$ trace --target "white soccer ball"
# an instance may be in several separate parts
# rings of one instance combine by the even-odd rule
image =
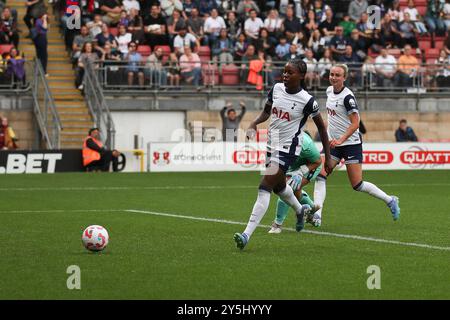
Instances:
[[[107,231],[104,227],[97,225],[91,225],[86,228],[83,232],[82,237],[82,242],[85,248],[91,251],[102,251],[108,245],[109,239],[109,235]]]

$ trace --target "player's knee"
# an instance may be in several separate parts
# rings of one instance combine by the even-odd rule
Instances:
[[[259,190],[263,190],[270,193],[272,192],[272,188],[263,184],[260,184],[258,188]]]
[[[353,186],[353,189],[356,191],[361,191],[363,183],[363,181],[360,181],[359,183]]]

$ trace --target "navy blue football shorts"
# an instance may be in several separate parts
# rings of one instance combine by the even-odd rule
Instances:
[[[265,166],[268,167],[271,162],[276,164],[282,169],[284,173],[286,173],[289,167],[294,163],[298,156],[294,154],[292,154],[280,151],[276,151],[272,153],[267,151],[266,155],[266,161]]]
[[[359,144],[340,146],[338,146],[334,148],[330,148],[330,152],[331,158],[332,159],[339,162],[344,158],[345,164],[363,163],[363,154],[362,143]]]

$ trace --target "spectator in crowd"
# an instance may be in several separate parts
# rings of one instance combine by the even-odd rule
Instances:
[[[335,35],[331,40],[329,45],[333,55],[334,60],[339,61],[341,61],[342,57],[345,53],[346,47],[349,43],[349,40],[343,34],[343,27],[338,25],[335,29]]]
[[[120,0],[101,0],[99,6],[100,4],[100,9],[103,15],[102,14],[102,19],[104,23],[105,23],[109,26],[113,26],[115,25],[119,22],[120,18],[121,12],[123,9],[123,7]]]
[[[98,58],[98,54],[94,52],[92,43],[91,42],[87,42],[83,44],[82,52],[79,57],[78,62],[78,67],[76,71],[76,78],[75,83],[76,87],[80,90],[84,90],[84,77],[86,65],[89,63],[93,64],[95,69],[98,66],[94,65]]]
[[[145,17],[143,22],[145,27],[144,27],[146,42],[151,48],[153,52],[155,45],[168,45],[168,38],[166,21],[160,12],[160,7],[155,4],[151,6],[151,10],[150,14]]]
[[[302,55],[298,54],[298,49],[297,51],[298,46],[295,44],[291,44],[289,48],[289,53],[287,54],[283,57],[283,61],[286,62],[292,59],[302,59],[305,57]]]
[[[104,49],[103,49],[106,43],[110,44],[113,51],[118,50],[118,44],[116,38],[109,32],[109,28],[107,24],[105,23],[101,26],[102,32],[95,37],[95,50],[100,51],[98,52],[103,53]]]
[[[118,47],[117,47],[120,52],[122,56],[126,56],[128,52],[128,45],[132,40],[132,34],[128,32],[127,31],[127,27],[126,29],[125,25],[120,24],[118,28],[118,34],[115,39],[117,43]]]
[[[326,11],[331,8],[327,5],[325,3],[324,5],[322,0],[314,0],[313,2],[313,6],[316,18],[316,20],[319,24],[324,21],[326,20]]]
[[[412,49],[410,45],[405,45],[404,50],[404,54],[399,57],[398,62],[397,82],[399,86],[404,87],[413,85],[414,79],[416,79],[420,65],[418,59],[412,55]]]
[[[174,51],[177,55],[178,56],[182,55],[184,52],[184,47],[187,46],[191,47],[192,51],[196,51],[200,46],[200,43],[198,39],[193,35],[187,32],[187,28],[186,26],[182,26],[179,30],[178,34],[175,38],[173,43]]]
[[[348,10],[348,14],[350,18],[351,19],[356,22],[360,19],[362,13],[366,12],[368,6],[368,2],[365,0],[352,0],[349,5]]]
[[[163,17],[171,17],[174,11],[178,11],[180,13],[183,9],[183,5],[181,1],[179,0],[161,0],[160,2],[161,10]]]
[[[295,44],[297,47],[297,54],[303,57],[304,57],[305,51],[308,47],[308,39],[305,34],[304,31],[300,30],[296,35],[294,39],[292,40],[292,44]]]
[[[269,37],[269,34],[266,28],[261,28],[259,34],[258,41],[257,39],[256,45],[257,51],[261,51],[264,52],[264,55],[272,57],[275,53],[274,48]]]
[[[237,134],[241,120],[242,120],[246,112],[245,102],[240,101],[241,111],[239,115],[237,115],[235,110],[230,102],[226,104],[226,106],[220,111],[220,115],[222,120],[222,132],[223,140],[226,141],[237,142]]]
[[[105,83],[106,81],[108,85],[121,85],[123,81],[122,79],[123,77],[123,70],[118,67],[123,64],[119,51],[112,52],[111,46],[108,42],[103,48],[103,52],[100,58],[100,60],[104,68],[104,73],[99,73],[100,78],[106,75]],[[94,63],[94,68],[98,67]]]
[[[233,44],[236,42],[238,37],[241,32],[241,24],[239,20],[238,20],[234,11],[230,11],[229,13],[228,11],[226,23],[228,33],[228,37],[232,40]]]
[[[168,61],[165,64],[165,69],[167,73],[167,75],[168,81],[171,87],[173,87],[178,88],[180,84],[180,72],[181,70],[179,62],[177,57],[175,53],[170,53]]]
[[[199,15],[202,17],[206,18],[212,14],[212,10],[215,9],[218,14],[217,8],[217,4],[215,1],[207,0],[198,0],[197,2],[197,6],[199,10]]]
[[[12,49],[11,47],[9,54],[6,58],[7,68],[7,73],[9,76],[13,76],[13,79],[17,82],[24,84],[25,82],[25,59],[21,56],[19,55],[18,51],[14,46]]]
[[[444,42],[444,46],[443,48],[450,57],[450,32],[448,32],[448,34]]]
[[[366,41],[362,36],[361,38],[359,32],[357,29],[353,29],[351,33],[351,37],[349,39],[349,45],[352,46],[353,52],[356,53],[361,60],[365,60],[367,53],[367,45]]]
[[[37,19],[41,18],[46,12],[46,8],[45,5],[44,0],[27,0],[26,5],[27,8],[26,13],[23,19],[23,20],[30,31],[30,33],[27,37],[27,38],[31,38],[31,30],[35,24]]]
[[[286,11],[286,17],[283,22],[283,30],[289,42],[293,40],[297,32],[301,30],[302,28],[301,22],[298,18],[294,16],[294,11],[292,7],[288,7]]]
[[[362,67],[361,58],[355,53],[354,53],[351,45],[347,45],[345,51],[344,55],[342,55],[338,61],[348,65],[348,75],[345,84],[350,87],[353,86],[362,87],[362,82],[361,65]]]
[[[401,119],[399,123],[399,127],[396,131],[395,133],[396,141],[399,142],[415,142],[419,140],[411,127],[407,126],[407,120],[405,119]]]
[[[145,38],[143,20],[141,16],[139,14],[138,10],[134,8],[131,8],[130,11],[127,30],[132,34],[132,41],[133,41],[140,45],[145,43]]]
[[[379,56],[375,59],[376,79],[376,85],[380,87],[388,88],[395,84],[397,69],[397,62],[396,58],[392,55],[388,54],[387,49],[383,48]]]
[[[327,86],[329,82],[329,73],[334,63],[332,56],[331,50],[327,47],[324,51],[323,57],[318,61],[317,67],[317,71],[319,75],[320,79],[320,82],[325,84]]]
[[[245,55],[242,58],[242,62],[240,72],[240,84],[242,85],[246,85],[247,83],[248,76],[249,70],[249,66],[252,60],[259,60],[256,50],[255,46],[254,46],[250,44],[247,48]]]
[[[199,12],[197,8],[193,6],[191,13],[191,15],[187,21],[188,32],[192,34],[199,40],[201,44],[206,44],[207,46],[207,39],[205,38],[203,26],[204,24],[203,19],[199,16]]]
[[[18,139],[15,134],[14,130],[10,127],[8,123],[8,119],[5,117],[1,117],[0,115],[0,150],[14,149],[18,149],[18,147],[17,143]]]
[[[83,47],[86,42],[93,42],[93,37],[89,34],[89,30],[87,26],[83,25],[80,30],[80,34],[75,37],[72,46],[72,63],[75,65],[77,63],[78,59],[81,54],[81,51]]]
[[[392,20],[391,16],[387,13],[383,18],[381,25],[381,30],[380,34],[381,38],[381,45],[389,49],[390,48],[397,47],[401,46],[401,34],[397,26],[397,22]]]
[[[278,42],[278,41],[282,35],[282,25],[283,21],[279,16],[278,11],[275,9],[271,9],[268,16],[267,17],[264,21],[264,27],[268,30],[270,39],[271,39],[272,43],[274,43]]]
[[[372,43],[376,30],[373,28],[371,28],[369,23],[368,22],[368,15],[365,11],[361,16],[359,21],[356,25],[356,28],[359,32],[360,37],[364,38],[368,43],[370,46]]]
[[[146,67],[144,71],[146,77],[150,79],[150,83],[157,86],[165,86],[167,83],[167,73],[164,68],[162,60],[163,58],[163,50],[159,47],[150,55],[148,57],[145,65]]]
[[[260,9],[256,3],[252,0],[243,0],[239,2],[239,3],[236,10],[238,17],[243,21],[250,17],[251,13],[252,9],[253,10],[258,14],[260,13]]]
[[[258,17],[257,18],[257,14],[256,10],[252,9],[250,12],[249,16],[250,17],[245,20],[244,27],[244,31],[247,37],[247,40],[252,44],[256,46],[257,44],[260,29],[264,27],[264,24],[262,20]]]
[[[446,0],[446,2],[443,9],[443,20],[446,27],[446,30],[449,31],[450,29],[450,0]]]
[[[339,26],[343,27],[344,32],[344,36],[349,37],[351,34],[352,30],[357,29],[357,24],[355,21],[351,20],[348,14],[346,14],[343,18],[338,24]],[[367,18],[367,13],[362,14],[364,15],[365,14]],[[365,25],[364,28],[367,28],[367,25]]]
[[[308,15],[306,20],[303,24],[302,27],[302,31],[304,31],[306,36],[309,38],[309,37],[314,30],[319,29],[319,23],[315,20],[316,18],[316,16],[313,10],[309,10]]]
[[[307,86],[311,89],[313,87],[318,86],[319,80],[319,76],[317,70],[317,60],[314,58],[312,50],[308,48],[308,49],[305,50],[305,58],[302,60],[306,63],[307,67],[307,71],[305,75],[305,82]]]
[[[173,43],[174,38],[178,35],[181,29],[186,27],[186,23],[184,19],[181,15],[180,11],[176,10],[173,10],[172,15],[166,19],[167,26],[169,38],[169,43]]]
[[[445,0],[427,0],[427,10],[425,15],[425,19],[427,26],[428,24],[428,29],[430,33],[435,33],[439,35],[445,34],[446,30],[446,26],[443,19],[441,19],[441,15],[444,9]]]
[[[279,44],[277,45],[275,49],[276,57],[279,60],[284,60],[284,58],[288,53],[289,55],[290,50],[289,50],[291,45],[287,42],[287,40],[285,36],[281,36],[279,40]]]
[[[47,41],[48,21],[48,17],[46,13],[45,13],[36,20],[34,30],[35,28],[35,33],[32,37],[33,42],[35,46],[37,59],[38,58],[42,65],[46,77],[48,77],[47,68],[48,57],[47,46],[48,45]]]
[[[142,68],[143,60],[141,54],[137,52],[137,44],[131,41],[128,46],[128,52],[125,57],[125,61],[128,61],[126,70],[128,77],[128,85],[133,87],[134,83],[134,79],[137,74],[139,86],[142,87],[144,86],[144,73]]]
[[[373,82],[376,78],[376,74],[375,61],[372,57],[368,55],[366,57],[362,66],[362,70],[363,82],[366,86],[366,88],[370,88],[371,82]]]
[[[237,42],[235,43],[234,50],[235,55],[234,60],[237,61],[241,62],[247,51],[248,45],[249,45],[247,41],[246,37],[244,33],[240,33],[242,34],[239,34]]]
[[[100,14],[95,14],[94,16],[94,20],[87,23],[86,24],[87,28],[88,27],[91,37],[95,39],[96,36],[102,32],[102,28],[103,24],[102,17]]]
[[[319,27],[320,31],[323,35],[325,42],[328,43],[336,33],[335,34],[335,29],[338,24],[333,15],[333,12],[330,7],[329,9],[327,9],[325,13],[326,17],[326,20],[320,23]]]
[[[123,3],[123,8],[127,13],[129,15],[131,14],[131,10],[134,9],[138,11],[139,13],[140,9],[140,5],[139,1],[135,0],[123,0],[122,5]]]
[[[198,91],[201,89],[200,85],[202,73],[201,70],[201,61],[199,57],[196,53],[192,53],[190,46],[185,46],[184,50],[184,54],[180,58],[180,74],[187,84],[192,84],[196,87]]]
[[[83,165],[86,171],[100,171],[109,172],[111,163],[112,161],[112,167],[114,172],[118,171],[118,157],[120,156],[120,152],[116,150],[109,150],[105,148],[103,144],[100,140],[100,130],[97,128],[90,129],[87,137],[85,138],[82,151]]]
[[[392,20],[393,20],[398,23],[399,22],[402,20],[402,14],[399,0],[393,0],[387,12],[387,14],[389,14]]]
[[[119,23],[118,21],[118,26],[123,25],[127,28],[128,28],[129,22],[130,20],[128,14],[126,10],[122,10],[120,16]]]
[[[411,21],[414,23],[416,28],[420,34],[425,34],[427,33],[427,29],[424,23],[423,24],[423,19],[415,6],[414,0],[409,0],[408,2],[408,6],[402,10],[402,19],[407,12],[410,16]],[[403,19],[399,20],[402,21],[402,20]]]
[[[195,5],[192,0],[184,0],[183,3],[183,8],[182,12],[183,16],[185,18],[186,22],[190,16],[191,18],[191,15],[192,9],[196,8]]]
[[[211,16],[206,19],[204,23],[204,32],[207,38],[206,43],[211,47],[213,46],[215,41],[218,37],[221,29],[226,28],[226,25],[224,19],[220,16],[218,16],[218,12],[217,9],[212,9],[211,12]]]
[[[438,86],[438,87],[450,89],[450,60],[449,56],[444,49],[440,49],[440,56],[436,59],[435,64],[439,67],[437,68],[438,70],[436,76],[436,82]]]
[[[11,13],[11,9],[9,7],[5,7],[1,15],[0,22],[0,39],[1,43],[12,44],[17,48],[19,43],[19,36],[17,26],[17,22],[14,18]]]
[[[314,30],[309,39],[307,47],[311,49],[315,58],[319,60],[322,55],[325,48],[326,42],[324,37],[322,37],[321,32],[318,29]]]
[[[405,13],[404,16],[404,20],[400,23],[399,28],[402,46],[405,44],[409,44],[410,45],[414,48],[418,48],[418,42],[416,36],[416,31],[418,34],[418,30],[415,28],[415,24],[411,21],[409,13]]]
[[[233,63],[234,47],[232,42],[229,38],[226,29],[221,29],[219,37],[214,46],[212,50],[213,60],[219,62],[220,68],[224,64],[229,64]]]

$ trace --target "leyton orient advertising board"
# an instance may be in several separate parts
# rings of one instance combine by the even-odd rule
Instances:
[[[264,168],[266,152],[266,143],[225,143],[221,142],[203,143],[149,143],[147,170],[155,172],[198,171],[258,171]],[[363,143],[363,170],[395,170],[400,169],[404,170],[419,169],[450,169],[450,143]],[[321,143],[316,143],[317,147],[321,150]],[[341,166],[339,170],[344,170],[346,166]]]

